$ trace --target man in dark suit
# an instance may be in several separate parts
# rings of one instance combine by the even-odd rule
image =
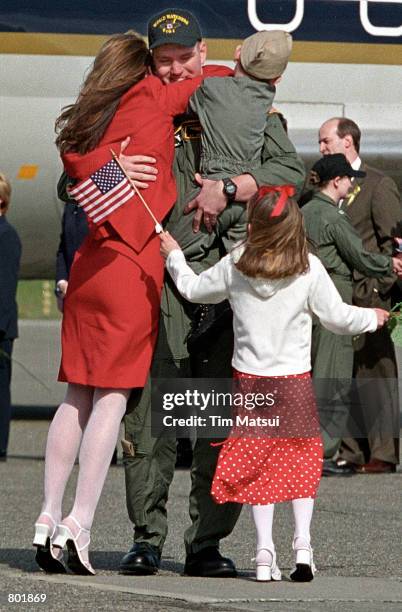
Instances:
[[[358,398],[360,405],[360,423],[363,429],[361,438],[345,438],[342,442],[336,468],[349,470],[352,466],[357,473],[380,473],[393,472],[399,462],[399,407],[397,378],[398,374],[394,347],[387,328],[385,327],[372,334],[365,334],[357,338],[354,348],[354,375],[358,383]],[[397,187],[393,180],[380,171],[365,164],[359,157],[361,132],[357,124],[350,119],[336,117],[324,122],[319,131],[320,154],[343,153],[354,169],[365,171],[366,177],[354,180],[351,193],[341,204],[363,241],[364,249],[392,256],[394,236],[399,236],[402,217],[402,207]],[[391,292],[398,278],[394,274],[378,279],[365,277],[354,271],[353,304],[365,307],[391,308]]]
[[[10,384],[11,380],[11,358],[14,339],[18,336],[16,294],[21,252],[21,244],[17,232],[8,222],[5,216],[9,206],[11,191],[10,183],[4,175],[0,173],[0,460],[6,460],[11,412]]]

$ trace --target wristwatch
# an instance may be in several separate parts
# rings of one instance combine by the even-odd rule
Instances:
[[[223,181],[223,192],[226,196],[229,203],[230,202],[234,201],[236,196],[237,190],[237,185],[229,178],[224,178]]]

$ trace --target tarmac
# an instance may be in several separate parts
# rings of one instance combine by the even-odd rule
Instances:
[[[36,565],[32,546],[33,526],[41,506],[45,443],[50,417],[64,393],[63,385],[55,382],[59,359],[59,322],[22,321],[20,325],[20,339],[15,344],[12,391],[15,407],[11,430],[8,461],[0,464],[1,493],[0,497],[1,537],[0,560],[0,610],[99,611],[170,612],[183,611],[280,611],[377,612],[402,610],[401,490],[402,472],[386,475],[357,475],[347,478],[324,478],[321,483],[312,525],[312,540],[318,572],[313,582],[305,584],[292,583],[288,577],[293,566],[292,539],[292,512],[289,504],[279,504],[275,510],[274,537],[283,580],[276,583],[257,583],[254,578],[255,535],[249,508],[244,508],[234,532],[222,542],[221,552],[234,560],[239,572],[237,579],[202,579],[183,576],[184,563],[183,530],[191,523],[188,515],[189,471],[176,470],[168,505],[169,533],[164,550],[161,569],[156,576],[144,577],[118,575],[119,562],[132,544],[132,528],[126,512],[123,467],[120,463],[110,469],[92,529],[91,560],[98,574],[94,578],[69,575],[46,576]],[[71,508],[77,467],[65,497],[65,512]],[[36,595],[42,595],[43,602],[28,602]]]
[[[164,550],[161,570],[156,576],[144,577],[118,575],[119,560],[132,544],[132,529],[125,509],[124,470],[120,463],[110,469],[94,522],[91,547],[91,558],[98,575],[92,577],[80,577],[72,575],[46,575],[36,567],[31,541],[34,523],[41,505],[45,442],[49,420],[18,419],[12,421],[8,462],[0,463],[2,542],[0,553],[0,610],[93,610],[174,612],[179,610],[254,611],[332,611],[355,612],[401,611],[402,607],[401,552],[401,472],[387,475],[357,475],[347,478],[327,478],[322,480],[313,520],[312,539],[318,572],[313,582],[306,584],[293,583],[287,578],[294,562],[291,549],[292,533],[292,516],[289,504],[278,504],[274,524],[274,535],[283,581],[276,583],[257,583],[254,579],[253,561],[255,536],[249,508],[245,507],[234,532],[222,542],[222,553],[234,559],[240,575],[235,579],[209,579],[186,577],[182,575],[184,565],[183,530],[189,523],[188,511],[189,471],[176,470],[168,505],[169,533]],[[76,467],[66,495],[66,511],[71,507],[76,471]],[[29,594],[47,595],[45,603],[23,603],[20,599],[28,600]],[[17,595],[17,604],[8,600]]]

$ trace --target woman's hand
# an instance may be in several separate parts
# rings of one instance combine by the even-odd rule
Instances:
[[[176,250],[181,250],[179,245],[175,239],[169,234],[170,233],[166,231],[160,234],[161,245],[160,248],[160,252],[164,260],[166,260],[171,251]]]
[[[120,147],[119,160],[127,174],[133,181],[137,188],[144,189],[149,188],[149,183],[157,180],[158,169],[149,164],[156,164],[156,159],[152,157],[139,155],[132,155],[130,156],[123,154],[130,142],[130,137],[128,137],[121,143]]]
[[[379,329],[388,321],[389,317],[389,312],[379,308],[374,308],[373,310],[375,311],[377,318],[377,329]]]

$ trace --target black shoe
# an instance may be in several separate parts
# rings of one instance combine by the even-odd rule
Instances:
[[[207,547],[197,553],[189,554],[186,559],[184,571],[184,574],[191,576],[208,577],[217,577],[221,578],[226,577],[237,577],[237,572],[233,561],[228,558],[223,558],[217,547]]]
[[[332,461],[334,460],[324,460],[323,465],[322,476],[326,477],[337,476],[351,476],[356,473],[355,469],[355,465],[344,460]]]
[[[150,575],[154,574],[158,571],[160,564],[160,553],[156,547],[144,542],[139,543],[135,543],[128,553],[123,558],[119,567],[119,573],[126,575]]]

